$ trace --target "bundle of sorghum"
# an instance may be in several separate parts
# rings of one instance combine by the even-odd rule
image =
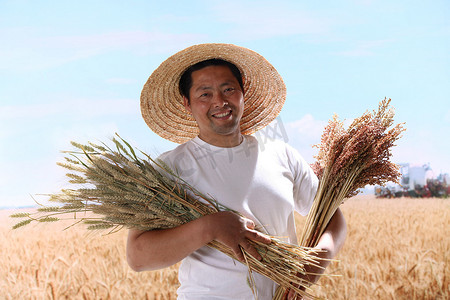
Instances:
[[[25,219],[14,226],[16,228],[26,225],[33,221],[42,222],[51,222],[60,220],[65,215],[87,225],[89,229],[97,230],[104,229],[114,232],[123,228],[134,228],[142,230],[162,229],[175,227],[203,216],[227,209],[214,200],[200,193],[177,177],[163,162],[153,160],[143,152],[145,159],[139,158],[134,149],[124,140],[113,139],[116,150],[104,145],[71,143],[79,150],[67,152],[66,162],[58,164],[71,171],[67,174],[70,183],[75,185],[76,189],[66,189],[57,194],[50,195],[49,200],[60,204],[52,207],[41,207],[35,214],[21,213],[10,216]],[[250,241],[262,257],[261,262],[243,251],[249,271],[249,281],[252,282],[251,270],[266,276],[281,285],[286,286],[306,295],[300,288],[306,284],[298,279],[297,274],[305,274],[305,265],[318,265],[317,250],[301,247],[289,244],[272,237],[272,243],[268,245]],[[219,250],[235,259],[233,250],[213,240],[208,246]]]
[[[388,106],[391,100],[384,99],[379,105],[378,111],[368,112],[353,121],[346,131],[342,121],[338,120],[336,115],[330,120],[323,133],[320,144],[316,145],[319,151],[315,162],[312,166],[319,179],[319,187],[305,225],[300,244],[304,246],[313,247],[317,245],[318,240],[326,228],[331,218],[344,200],[357,194],[359,189],[369,185],[383,185],[389,181],[397,183],[400,176],[399,167],[390,161],[391,149],[404,131],[402,124],[398,124],[389,129],[393,125],[394,109]]]
[[[378,111],[367,112],[352,122],[348,129],[344,128],[343,122],[338,120],[337,114],[333,116],[324,130],[320,144],[313,146],[318,148],[318,153],[315,157],[317,161],[311,166],[319,179],[319,186],[311,209],[308,215],[304,229],[300,239],[300,245],[308,247],[315,247],[335,212],[345,199],[356,195],[359,189],[369,185],[382,185],[390,181],[398,183],[398,179],[401,175],[397,166],[390,161],[391,149],[404,131],[402,124],[398,124],[389,129],[393,125],[394,109],[389,106],[390,100],[385,99],[379,103]],[[288,291],[288,287],[281,286],[277,291],[276,299],[284,299]]]

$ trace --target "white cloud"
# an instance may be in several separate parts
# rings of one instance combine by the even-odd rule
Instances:
[[[127,78],[110,78],[105,80],[105,82],[109,84],[113,84],[126,85],[135,83],[136,81],[135,79]]]
[[[43,118],[56,115],[62,115],[66,114],[75,115],[80,118],[87,117],[97,117],[106,115],[117,114],[119,115],[139,113],[139,108],[136,104],[136,100],[132,99],[105,99],[83,98],[70,98],[63,101],[58,101],[46,103],[42,103],[23,105],[10,105],[0,106],[0,120],[4,121],[14,119],[24,119]]]
[[[449,146],[447,140],[440,135],[433,129],[423,129],[413,132],[406,131],[400,139],[392,149],[393,157],[390,159],[395,163],[425,164],[429,163],[435,174],[436,175],[442,172],[450,173]],[[317,154],[317,149],[311,146],[319,143],[325,126],[327,125],[327,121],[319,120],[308,114],[298,120],[284,124],[285,129],[289,139],[289,143],[300,152],[307,162],[311,163],[316,160],[312,157]],[[344,121],[344,127],[347,128],[353,122],[352,118]],[[444,126],[441,132],[447,132]]]
[[[374,4],[375,1],[373,0],[356,0],[352,1],[359,5],[370,6],[373,4]]]
[[[358,42],[352,49],[334,53],[337,55],[344,56],[371,56],[376,54],[376,50],[388,44],[393,42],[393,40],[389,39],[387,40],[378,40],[368,41]]]
[[[47,32],[41,32],[33,28],[14,28],[0,30],[0,39],[5,42],[0,49],[0,69],[19,71],[24,71],[48,68],[58,66],[73,61],[116,51],[130,51],[135,55],[145,55],[156,53],[172,52],[182,47],[195,42],[199,40],[201,36],[194,34],[175,34],[158,32],[138,31],[123,31],[85,35],[53,35]]]
[[[291,122],[286,125],[291,134],[289,135],[295,136],[299,136],[303,139],[312,140],[316,140],[320,139],[322,133],[325,126],[327,122],[325,121],[317,120],[310,114],[306,114],[302,119]]]
[[[331,25],[331,19],[322,17],[309,11],[292,8],[292,5],[283,5],[283,3],[278,1],[260,1],[256,2],[248,1],[229,1],[225,3],[221,3],[214,7],[215,14],[217,13],[219,20],[232,25],[233,36],[239,36],[253,39],[260,38],[269,38],[275,36],[281,36],[299,34],[320,34],[329,32]],[[232,7],[232,13],[230,13],[230,7]]]
[[[12,206],[33,205],[33,200],[29,194],[50,193],[57,192],[66,182],[63,175],[67,171],[56,165],[56,161],[64,161],[60,150],[73,150],[69,141],[75,141],[83,143],[87,142],[107,141],[114,133],[119,131],[119,126],[114,122],[110,121],[94,123],[86,122],[67,123],[62,126],[56,124],[42,131],[38,131],[33,128],[18,128],[26,131],[21,134],[14,133],[14,128],[7,128],[11,133],[9,137],[3,137],[0,146],[0,164],[2,171],[0,175],[0,206]],[[40,143],[33,144],[37,136]],[[18,150],[12,152],[11,148]]]
[[[450,110],[447,110],[447,111],[444,116],[444,120],[446,123],[450,123]]]
[[[406,163],[422,165],[429,163],[435,174],[439,174],[441,172],[450,173],[450,161],[449,156],[450,154],[448,141],[437,133],[432,129],[422,129],[414,132],[410,132],[407,130],[397,143],[397,146],[392,149],[393,156],[392,161],[396,163]]]
[[[96,142],[101,140],[98,139],[103,139],[106,141],[113,137],[114,133],[119,132],[119,127],[116,123],[111,121],[101,122],[92,127],[92,124],[73,124],[69,126],[63,127],[54,128],[51,133],[49,140],[55,151],[58,151],[62,149],[70,150],[70,142],[73,141],[84,143],[88,141]]]
[[[10,207],[31,206],[35,205],[34,198],[40,202],[46,198],[41,196],[42,194],[55,193],[59,191],[67,182],[64,175],[68,171],[56,165],[56,161],[62,161],[62,154],[58,151],[63,148],[51,151],[49,147],[49,152],[44,156],[37,157],[32,154],[20,157],[15,157],[12,159],[4,159],[0,158],[0,163],[2,170],[0,177],[0,207]]]
[[[314,161],[313,156],[317,154],[317,149],[311,147],[316,144],[320,143],[321,135],[328,121],[316,120],[312,115],[308,114],[300,119],[292,122],[287,123],[285,126],[289,140],[289,144],[298,150],[307,162],[311,163]]]

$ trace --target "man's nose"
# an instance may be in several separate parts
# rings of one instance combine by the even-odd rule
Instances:
[[[221,93],[216,93],[216,94],[213,98],[214,103],[213,103],[215,107],[223,107],[228,104],[228,101],[226,99],[225,95],[224,95]]]

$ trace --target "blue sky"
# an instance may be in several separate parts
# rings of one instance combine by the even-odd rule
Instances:
[[[226,1],[0,1],[0,197],[0,207],[33,205],[32,195],[56,192],[65,185],[64,171],[54,164],[62,158],[61,150],[70,150],[69,141],[107,141],[116,131],[140,149],[155,155],[176,146],[152,133],[142,120],[139,109],[139,97],[143,85],[153,70],[170,55],[190,45],[209,42],[232,43],[252,49],[266,57],[282,75],[287,86],[287,100],[280,117],[290,142],[311,163],[315,153],[311,146],[319,141],[323,127],[335,112],[343,119],[351,119],[377,107],[379,101],[388,96],[396,110],[396,122],[406,122],[407,131],[394,150],[393,161],[399,163],[429,163],[436,174],[450,171],[449,149],[450,115],[450,1],[440,1]]]

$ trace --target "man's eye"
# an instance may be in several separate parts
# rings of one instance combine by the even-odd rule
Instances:
[[[226,89],[225,88],[225,92],[231,92],[235,90],[235,89],[231,87]]]

